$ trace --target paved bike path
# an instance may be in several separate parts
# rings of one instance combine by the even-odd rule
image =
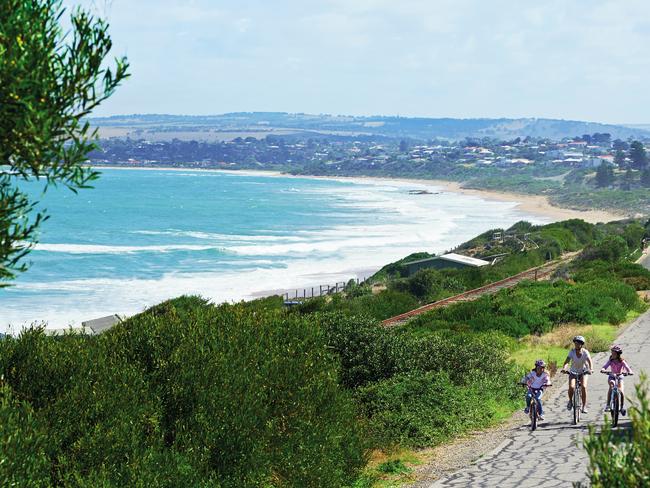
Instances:
[[[607,377],[598,372],[607,359],[607,353],[593,354],[595,372],[589,379],[588,397],[589,413],[583,416],[579,425],[572,425],[572,413],[566,410],[567,392],[565,381],[557,390],[554,385],[545,395],[544,407],[546,420],[540,423],[536,432],[531,432],[523,414],[521,426],[491,454],[462,470],[442,478],[429,486],[430,488],[449,487],[566,487],[577,481],[587,482],[588,457],[582,445],[582,439],[587,432],[587,425],[604,422],[603,408],[607,391]],[[626,379],[626,395],[634,394],[633,384],[638,381],[640,370],[650,373],[650,310],[635,320],[618,339],[624,350],[624,356],[636,374]],[[628,417],[619,417],[619,429],[629,425]],[[522,388],[522,409],[524,394]],[[626,408],[629,403],[626,399]]]

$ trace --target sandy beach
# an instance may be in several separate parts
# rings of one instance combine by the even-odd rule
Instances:
[[[437,185],[442,186],[445,190],[457,193],[477,196],[485,199],[501,201],[517,202],[520,210],[527,213],[548,217],[556,221],[578,218],[591,223],[607,222],[615,220],[619,220],[627,218],[629,216],[611,211],[599,210],[579,210],[560,207],[551,204],[548,197],[540,195],[530,195],[463,188],[462,183],[437,180],[422,180],[428,182],[432,182]]]
[[[96,166],[99,169],[119,169],[186,171],[199,171],[256,176],[296,178],[307,178],[346,181],[373,182],[407,182],[432,187],[436,190],[441,190],[466,195],[470,195],[489,200],[516,203],[518,209],[523,212],[548,218],[554,221],[558,221],[577,218],[592,223],[606,222],[624,219],[630,216],[628,215],[605,210],[579,210],[561,207],[552,204],[546,196],[463,188],[463,183],[444,180],[362,176],[327,176],[293,175],[276,171],[252,170],[202,169],[196,168],[142,167]]]

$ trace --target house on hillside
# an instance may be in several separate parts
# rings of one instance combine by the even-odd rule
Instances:
[[[421,269],[440,269],[451,268],[460,269],[472,267],[475,268],[490,265],[491,263],[487,261],[453,253],[443,255],[410,262],[404,264],[407,270],[407,276],[411,276]]]

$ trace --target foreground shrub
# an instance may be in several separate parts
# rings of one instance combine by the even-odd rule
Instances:
[[[37,488],[50,486],[50,463],[45,453],[48,441],[47,436],[35,417],[32,408],[28,403],[17,400],[10,387],[4,384],[0,384],[0,486],[7,487],[29,486]]]
[[[357,393],[363,412],[369,419],[369,426],[374,441],[379,445],[401,445],[415,447],[420,447],[436,445],[450,436],[459,434],[469,429],[484,425],[491,415],[491,411],[484,403],[481,386],[476,384],[471,387],[458,388],[444,372],[430,372],[424,374],[410,373],[400,374],[388,379],[359,389]]]
[[[640,383],[636,386],[637,404],[629,409],[631,421],[631,429],[629,433],[618,430],[613,430],[607,419],[601,431],[597,432],[595,428],[590,428],[589,436],[585,438],[584,444],[589,456],[590,464],[589,475],[592,486],[598,488],[605,488],[648,487],[650,478],[650,398],[648,398],[648,385],[646,376],[642,376]]]
[[[47,452],[51,484],[75,486],[197,486],[245,487],[251,486],[339,487],[351,482],[365,462],[365,449],[353,399],[338,384],[337,363],[321,330],[299,314],[288,316],[272,307],[212,306],[200,300],[184,299],[161,304],[97,337],[69,336],[59,339],[45,336],[41,331],[28,331],[18,338],[0,341],[0,370],[14,390],[16,398],[34,398],[34,417],[48,439]],[[0,442],[5,444],[20,432],[17,422],[8,422]],[[39,379],[42,372],[53,381],[51,385]]]

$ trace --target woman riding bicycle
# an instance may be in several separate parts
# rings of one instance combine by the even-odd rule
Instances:
[[[526,395],[526,406],[524,413],[528,414],[533,395],[534,395],[539,406],[539,420],[544,420],[543,413],[543,409],[541,399],[542,394],[545,387],[551,386],[551,382],[550,377],[545,370],[546,363],[541,359],[535,360],[535,367],[526,376],[522,382],[529,388]]]
[[[610,369],[608,378],[609,388],[605,410],[607,412],[611,410],[610,404],[612,389],[615,382],[618,382],[618,388],[620,392],[620,413],[624,416],[626,415],[626,411],[624,407],[624,393],[623,374],[632,374],[632,370],[622,356],[622,348],[618,345],[614,345],[611,349],[611,354],[609,359],[601,369],[601,373],[606,373],[608,366]]]
[[[573,397],[577,375],[583,374],[581,383],[582,411],[583,414],[588,413],[587,406],[587,377],[584,373],[591,374],[593,367],[591,357],[587,349],[584,348],[585,340],[583,336],[578,335],[573,338],[574,348],[570,350],[568,355],[562,368],[562,372],[569,372],[569,381],[568,396],[569,400],[566,408],[570,411],[573,407]],[[570,370],[567,369],[570,364],[571,366]]]

